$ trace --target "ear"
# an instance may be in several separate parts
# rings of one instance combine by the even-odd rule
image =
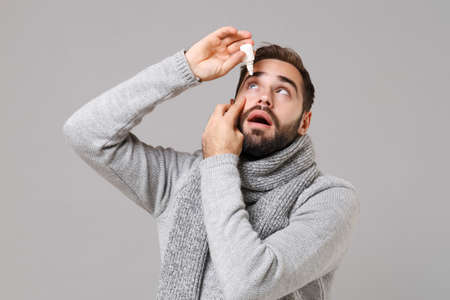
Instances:
[[[301,135],[307,134],[306,133],[310,125],[312,113],[311,110],[303,115],[302,121],[301,121],[298,129],[298,133]]]

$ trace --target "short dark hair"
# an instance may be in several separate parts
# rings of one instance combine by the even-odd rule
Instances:
[[[265,46],[261,46],[256,50],[254,63],[264,59],[277,59],[292,64],[300,72],[303,82],[302,94],[304,99],[303,104],[303,108],[302,112],[309,112],[314,102],[314,94],[315,90],[312,82],[311,81],[309,73],[304,66],[301,58],[299,54],[292,49],[286,47],[282,47],[276,44],[264,42]],[[238,93],[240,87],[247,73],[246,65],[245,64],[241,66],[240,75],[239,81],[236,89],[235,96],[236,97]]]

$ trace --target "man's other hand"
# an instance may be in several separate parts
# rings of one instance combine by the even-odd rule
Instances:
[[[245,56],[244,52],[240,51],[240,46],[249,43],[254,45],[254,42],[251,38],[251,33],[244,30],[238,30],[230,25],[219,29],[206,36],[191,47],[185,54],[186,58],[193,73],[203,81],[209,81],[220,77],[228,73],[231,69],[244,60]]]
[[[241,113],[245,105],[246,99],[247,98],[243,97],[233,104],[218,104],[210,118],[202,136],[202,141],[203,157],[204,159],[208,157],[220,154],[231,153],[240,156],[243,144],[244,136],[237,127]]]

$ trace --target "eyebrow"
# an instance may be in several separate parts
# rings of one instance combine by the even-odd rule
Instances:
[[[288,83],[293,86],[296,92],[297,94],[298,92],[297,86],[294,81],[286,77],[281,75],[277,75],[277,77],[280,81]],[[254,74],[249,76],[245,78],[242,84],[243,86],[247,80],[248,79],[252,77],[258,77],[262,75],[267,75],[267,73],[265,72],[254,72]]]

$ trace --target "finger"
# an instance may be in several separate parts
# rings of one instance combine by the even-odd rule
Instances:
[[[229,53],[231,54],[235,52],[240,50],[240,46],[244,45],[245,44],[251,44],[252,46],[255,44],[253,40],[251,39],[246,39],[242,40],[239,40],[233,43],[227,47]]]
[[[238,33],[240,35],[247,38],[249,38],[253,35],[248,31],[244,30],[239,30]]]
[[[229,108],[224,117],[234,124],[236,124],[236,122],[238,119],[245,105],[246,99],[246,97],[243,97],[236,102]]]
[[[224,39],[223,40],[223,44],[226,46],[228,46],[237,41],[245,39],[251,39],[251,33],[247,31],[238,31],[236,34],[230,35]]]
[[[213,32],[208,35],[204,40],[211,47],[218,47],[223,41],[226,37],[232,35],[237,34],[238,30],[235,27],[231,26],[224,26]]]
[[[227,73],[238,64],[242,62],[244,59],[246,55],[245,54],[243,51],[238,51],[233,54],[226,60],[222,66],[222,73],[225,74]]]
[[[214,115],[221,116],[223,116],[229,109],[231,105],[232,104],[217,104],[214,113]]]
[[[235,27],[231,26],[224,26],[213,32],[213,35],[220,39],[224,39],[228,36],[230,35],[234,35],[238,33],[238,31]]]

